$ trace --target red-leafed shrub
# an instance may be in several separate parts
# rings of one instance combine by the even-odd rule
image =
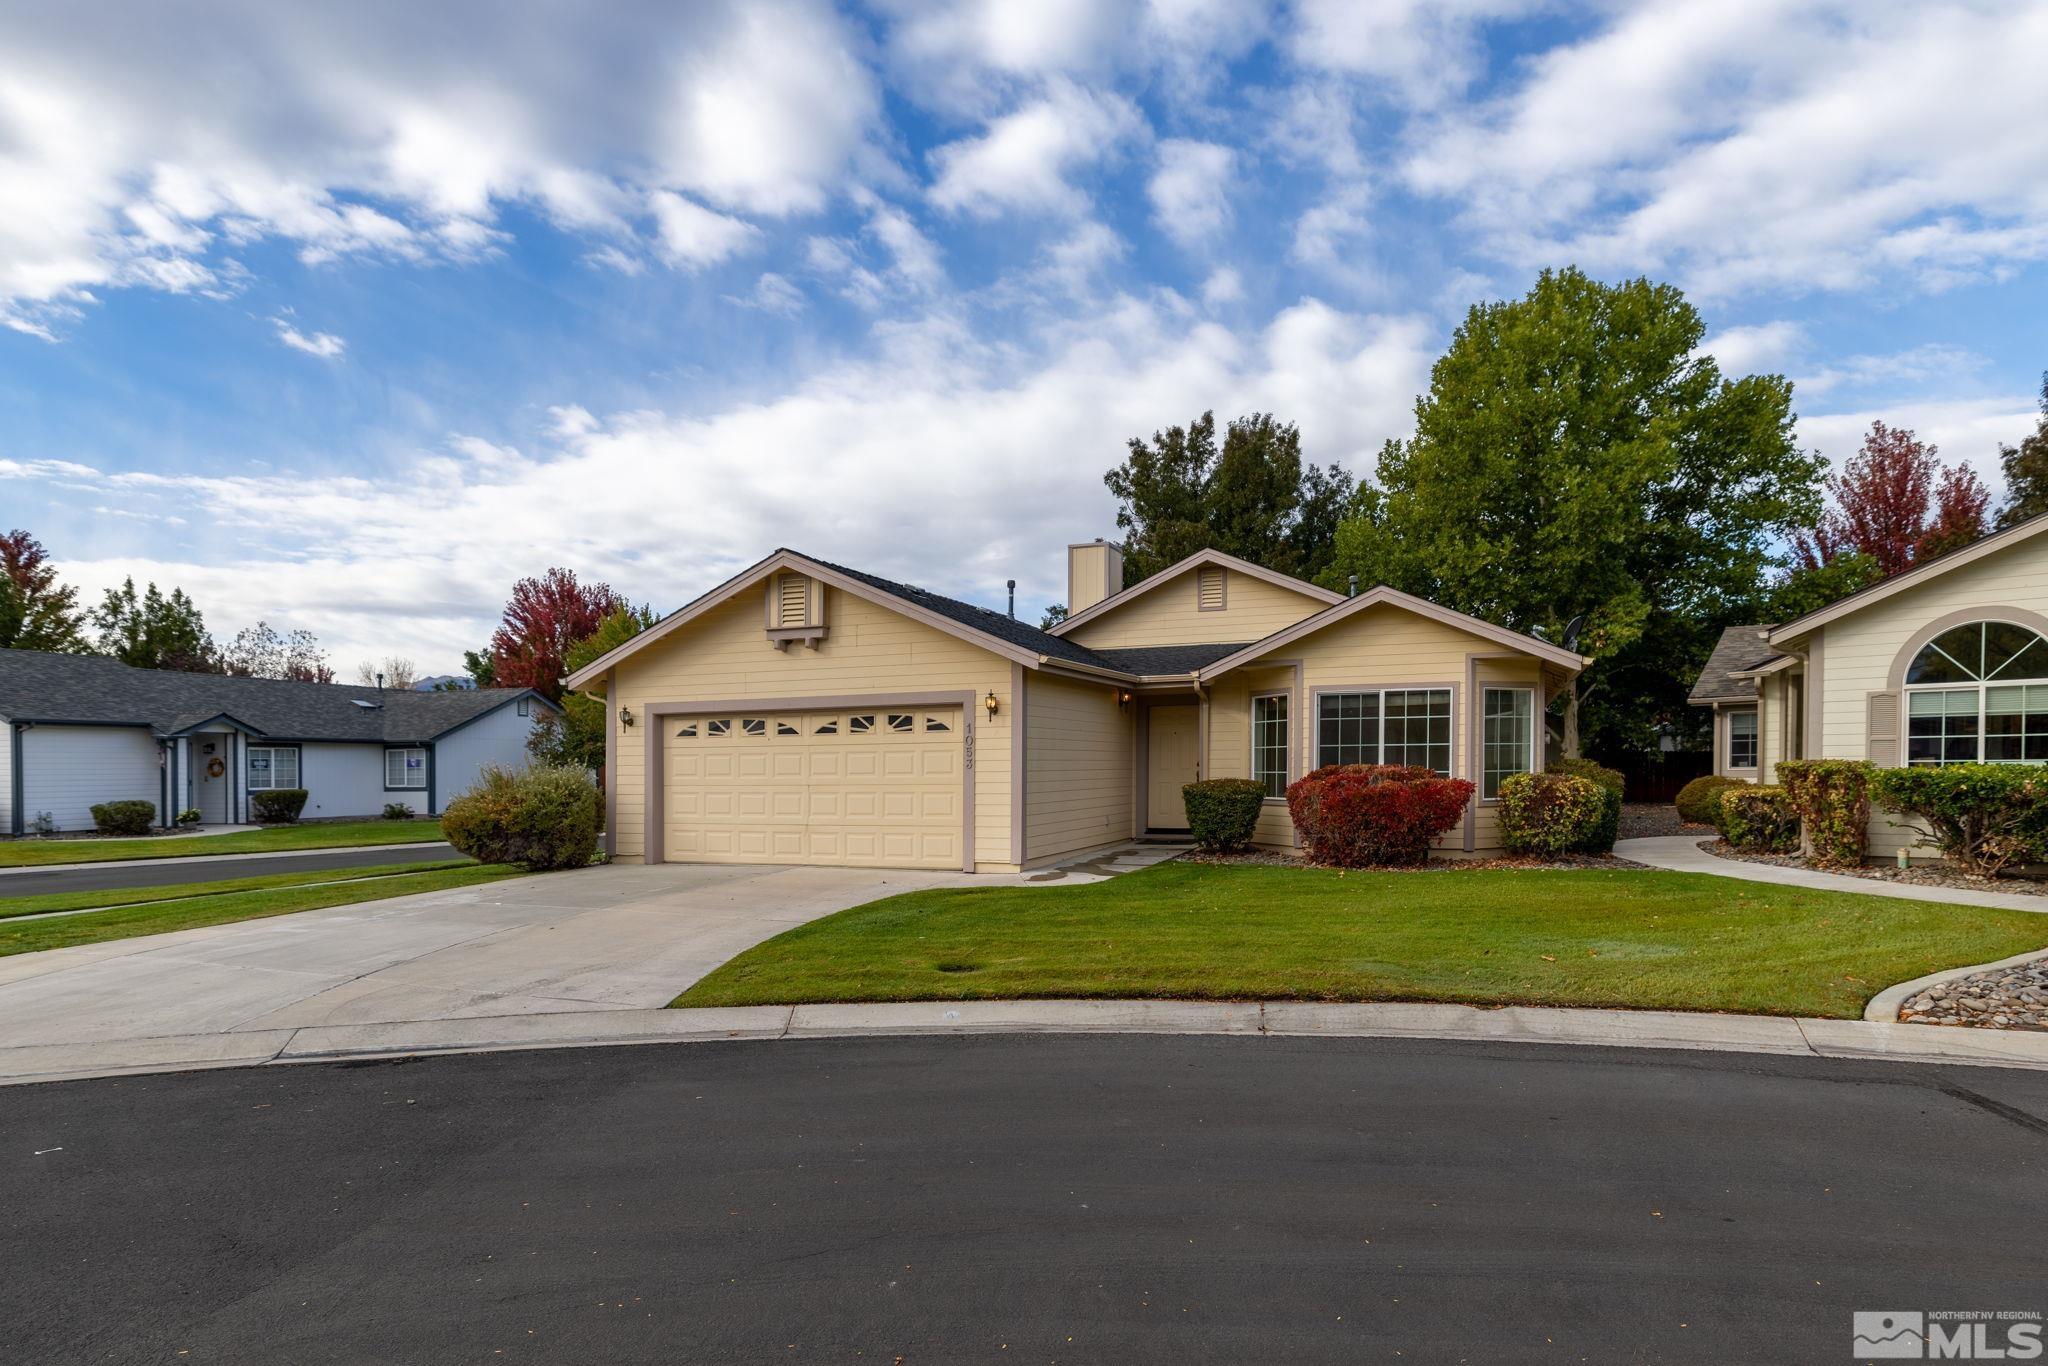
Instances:
[[[1459,823],[1475,789],[1469,781],[1439,777],[1428,768],[1394,765],[1339,765],[1320,768],[1297,781],[1287,791],[1290,814],[1301,843],[1313,862],[1340,867],[1401,866],[1423,863],[1432,843]]]

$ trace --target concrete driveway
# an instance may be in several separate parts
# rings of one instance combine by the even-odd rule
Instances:
[[[286,1028],[659,1006],[735,954],[794,925],[883,896],[941,885],[989,885],[999,879],[911,871],[675,865],[609,866],[0,959],[0,1042],[18,1046]]]

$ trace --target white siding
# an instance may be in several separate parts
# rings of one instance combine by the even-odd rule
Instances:
[[[517,704],[509,704],[437,740],[434,753],[435,787],[438,810],[474,784],[482,767],[493,764],[510,769],[525,767],[531,760],[526,745],[543,704],[536,702],[529,708],[535,715],[519,717]],[[413,800],[408,795],[393,793],[386,800]],[[413,804],[424,812],[424,801]]]
[[[48,810],[60,831],[91,830],[90,806],[114,800],[146,800],[156,807],[161,798],[158,746],[147,730],[137,728],[46,726],[29,728],[22,736],[25,823],[34,821],[39,813]]]
[[[388,801],[405,801],[424,814],[426,803],[426,792],[386,794],[383,789],[384,745],[377,743],[308,743],[300,746],[300,785],[310,793],[302,815],[306,818],[369,817],[379,816]]]
[[[12,795],[13,791],[12,772],[12,746],[13,728],[12,723],[0,718],[0,836],[12,832]]]

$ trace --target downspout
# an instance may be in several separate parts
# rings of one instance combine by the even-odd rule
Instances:
[[[1209,777],[1208,762],[1210,715],[1210,698],[1197,671],[1191,671],[1189,677],[1198,701],[1198,726],[1197,781],[1204,781]]]

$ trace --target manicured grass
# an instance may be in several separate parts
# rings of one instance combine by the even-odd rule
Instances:
[[[444,838],[438,821],[368,820],[283,826],[210,836],[144,838],[120,840],[25,839],[0,841],[0,866],[27,866],[281,851],[351,846],[434,842]]]
[[[1706,875],[1623,870],[1360,873],[1173,863],[1091,885],[921,891],[877,901],[795,928],[739,956],[678,997],[678,1006],[1060,997],[1432,1001],[1661,1008],[1855,1018],[1877,989],[1938,969],[1989,961],[2048,945],[2048,915],[1782,887]]]
[[[88,944],[459,887],[524,875],[517,868],[503,865],[465,864],[457,867],[330,884],[262,889],[127,906],[96,913],[37,920],[0,922],[0,956]]]
[[[305,871],[244,878],[197,882],[173,882],[152,886],[0,898],[0,919],[50,912],[133,905],[234,892],[343,881],[472,866],[473,861],[456,855],[445,861]]]

